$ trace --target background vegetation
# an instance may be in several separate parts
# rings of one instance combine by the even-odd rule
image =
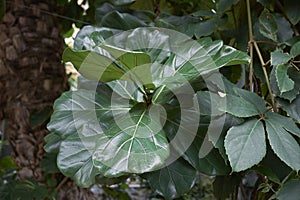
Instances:
[[[163,0],[143,1],[139,0],[75,1],[58,1],[19,0],[7,1],[1,0],[0,14],[2,21],[0,28],[0,104],[1,158],[0,162],[1,184],[1,199],[84,199],[100,198],[133,199],[134,184],[144,193],[145,199],[227,199],[298,199],[300,156],[299,138],[300,134],[299,126],[300,120],[299,101],[300,74],[299,69],[300,41],[299,32],[300,4],[292,0],[221,0],[217,1],[199,0]],[[200,160],[197,153],[197,145],[202,142],[207,132],[207,123],[205,116],[211,117],[211,113],[201,113],[199,140],[193,143],[196,153],[190,150],[167,169],[146,173],[122,173],[111,179],[109,170],[101,169],[99,162],[94,172],[84,166],[68,167],[73,163],[80,163],[91,156],[85,154],[72,157],[63,147],[71,147],[84,151],[84,147],[74,145],[78,139],[71,130],[74,124],[70,123],[69,129],[65,129],[59,121],[61,113],[60,105],[70,102],[70,94],[85,96],[89,94],[90,84],[85,78],[67,75],[60,60],[75,62],[78,55],[83,55],[78,50],[97,52],[97,48],[106,37],[115,32],[134,29],[140,27],[158,27],[171,29],[186,34],[204,46],[207,50],[213,49],[208,55],[215,60],[222,60],[215,65],[223,75],[227,98],[231,103],[226,108],[218,107],[220,111],[226,112],[225,126],[220,139],[216,141],[210,138],[214,146],[213,153]],[[202,73],[194,73],[190,80],[197,93],[200,109],[209,107],[207,88],[201,79]],[[81,29],[75,39],[74,49],[68,49],[62,54],[64,48],[63,37],[71,37],[75,26]],[[177,106],[171,96],[170,99],[160,98],[161,105]],[[173,126],[169,125],[164,127],[167,137],[172,137]],[[67,79],[72,90],[59,97],[63,91],[68,90]],[[188,76],[190,68],[184,67],[182,74]],[[103,88],[98,93],[100,99],[105,97]],[[145,51],[144,53],[154,59],[155,53]],[[190,48],[187,44],[183,49],[183,56]],[[172,58],[168,57],[159,61],[164,64]],[[168,184],[157,181],[161,175]],[[158,85],[144,89],[158,90]],[[174,117],[177,109],[169,111]],[[161,41],[163,36],[158,34],[157,41]],[[62,157],[70,158],[67,163]],[[53,109],[53,101],[58,99]],[[81,175],[77,175],[74,171],[80,171]],[[129,56],[136,56],[133,51]],[[118,79],[107,76],[111,80]],[[146,172],[149,168],[141,168]]]

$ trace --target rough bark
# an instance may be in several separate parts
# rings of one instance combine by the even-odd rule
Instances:
[[[40,161],[44,155],[43,144],[44,146],[44,136],[49,133],[46,129],[47,120],[40,124],[33,126],[30,122],[30,116],[35,112],[39,112],[47,109],[51,109],[54,101],[63,91],[67,89],[67,78],[64,67],[61,63],[61,54],[64,47],[64,43],[59,29],[58,22],[53,15],[49,14],[55,12],[55,1],[39,0],[11,0],[7,2],[7,12],[0,25],[0,121],[6,121],[8,126],[7,131],[7,136],[12,148],[12,155],[17,165],[20,169],[18,172],[20,179],[33,178],[41,182],[45,181],[40,165]],[[89,193],[84,190],[77,187],[74,183],[69,181],[61,187],[59,199],[90,199]]]

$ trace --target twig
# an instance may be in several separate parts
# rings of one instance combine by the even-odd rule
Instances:
[[[64,177],[64,178],[59,184],[56,188],[57,192],[60,188],[62,188],[63,185],[67,182],[68,178],[69,177]]]
[[[277,108],[275,104],[274,96],[272,92],[269,80],[268,74],[266,68],[266,63],[264,61],[258,46],[256,42],[254,41],[253,40],[253,44],[256,50],[258,56],[261,63],[264,74],[266,81],[266,82],[270,96],[272,104],[272,105],[274,112],[277,112]]]
[[[249,37],[249,50],[251,59],[250,63],[249,76],[249,81],[250,87],[249,85],[249,90],[253,92],[253,78],[252,80],[253,76],[253,36],[252,23],[251,18],[250,1],[248,0],[246,0],[247,6],[247,15],[248,21]]]

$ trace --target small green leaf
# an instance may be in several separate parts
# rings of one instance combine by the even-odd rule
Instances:
[[[163,195],[167,200],[173,199],[182,195],[190,190],[194,184],[196,177],[196,170],[192,167],[183,159],[179,157],[179,159],[167,166],[159,170],[152,172],[148,173],[144,175],[147,179],[152,189]]]
[[[282,51],[273,51],[275,52],[271,52],[271,65],[276,66],[278,65],[287,63],[291,58],[289,54],[281,52]]]
[[[300,168],[300,147],[296,140],[290,135],[288,131],[292,131],[289,128],[287,132],[287,128],[285,125],[286,121],[287,120],[281,121],[278,120],[278,114],[270,112],[266,113],[266,128],[269,141],[272,148],[276,155],[284,162],[293,169],[298,171]],[[285,118],[281,118],[279,119],[283,119]],[[297,133],[297,132],[295,134],[299,135]]]
[[[278,200],[298,200],[299,198],[299,192],[300,184],[300,180],[291,180],[287,182],[286,182],[280,190],[276,193],[276,198],[277,196]]]
[[[276,34],[278,30],[277,28],[277,24],[275,19],[273,15],[266,9],[264,9],[261,14],[259,18],[260,28],[260,33],[266,37],[274,41],[277,41],[277,38]]]
[[[278,98],[277,97],[277,102],[280,104],[281,108],[287,112],[289,116],[293,118],[299,123],[300,123],[300,95],[298,95],[296,99],[291,102],[291,103],[282,99]]]
[[[252,119],[240,125],[230,128],[225,139],[225,149],[232,167],[233,171],[238,171],[236,172],[242,171],[249,168],[258,163],[262,160],[266,153],[266,147],[265,134],[262,122],[256,119]]]
[[[300,55],[300,41],[296,43],[292,46],[292,47],[290,51],[290,55],[294,58],[299,55]]]
[[[290,91],[285,92],[281,94],[279,89],[277,80],[276,79],[276,67],[273,67],[273,68],[270,75],[270,82],[271,88],[275,95],[281,98],[283,98],[288,100],[291,102],[296,98],[299,93],[300,84],[300,80],[298,77],[299,73],[295,70],[291,72],[293,73],[288,73],[289,77],[295,82],[295,87]],[[293,68],[289,68],[289,71],[293,70]]]
[[[281,64],[276,67],[276,78],[280,92],[281,92],[281,94],[285,92],[290,91],[294,88],[294,81],[290,79],[290,78],[287,73],[288,69],[291,66],[288,64]]]

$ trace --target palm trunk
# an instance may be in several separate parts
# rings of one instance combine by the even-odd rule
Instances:
[[[51,109],[54,101],[63,91],[67,89],[67,78],[64,67],[61,62],[61,56],[64,45],[62,36],[60,35],[59,24],[55,18],[51,13],[55,12],[55,5],[54,1],[40,0],[11,0],[7,2],[7,12],[0,25],[0,120],[5,120],[8,122],[7,135],[12,148],[12,155],[16,163],[19,168],[18,175],[20,179],[33,178],[42,183],[44,179],[43,173],[40,166],[40,161],[44,154],[43,146],[44,144],[44,136],[49,133],[46,129],[47,117],[41,122],[37,124],[30,123],[30,116],[35,113]],[[85,190],[78,188],[74,183],[69,181],[63,185],[60,189],[59,199],[89,199],[89,193]],[[67,190],[71,191],[71,195]]]

